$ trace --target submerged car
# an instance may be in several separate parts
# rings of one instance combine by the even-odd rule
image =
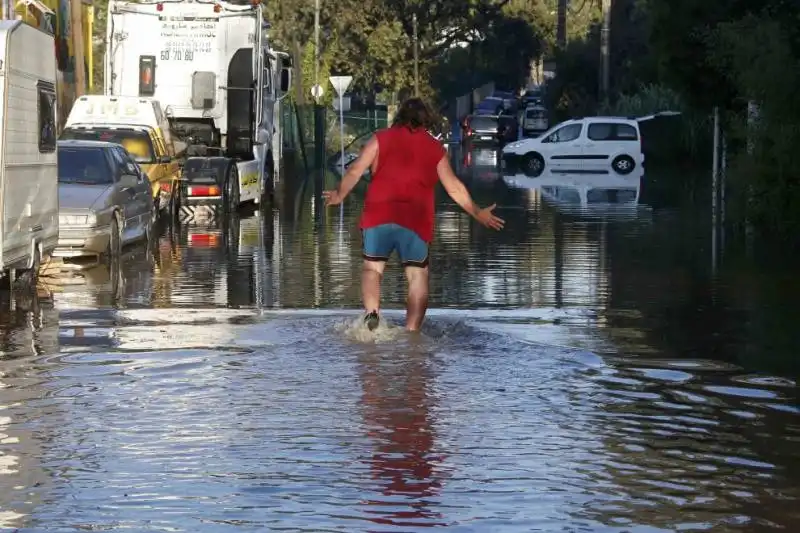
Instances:
[[[127,151],[121,146],[113,143],[94,141],[63,140],[58,142],[59,220],[59,241],[53,256],[65,258],[84,256],[101,256],[111,259],[119,257],[122,247],[137,240],[149,240],[156,214],[151,197],[149,180]]]

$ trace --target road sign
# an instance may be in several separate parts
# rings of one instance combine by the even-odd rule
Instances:
[[[317,84],[318,85],[314,85],[311,89],[311,92],[312,96],[316,98],[320,98],[322,97],[324,93],[324,89],[321,85]]]
[[[352,81],[352,76],[331,76],[329,79],[335,90],[338,96],[342,97],[348,88]]]

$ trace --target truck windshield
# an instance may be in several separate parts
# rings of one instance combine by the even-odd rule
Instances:
[[[113,183],[112,170],[107,160],[102,148],[88,147],[58,147],[58,183],[73,184],[98,185],[109,185]]]
[[[68,128],[64,130],[60,138],[65,139],[90,140],[108,142],[122,145],[133,157],[136,162],[142,164],[149,164],[156,163],[154,155],[154,148],[150,136],[147,132],[138,130],[105,128],[77,129]]]

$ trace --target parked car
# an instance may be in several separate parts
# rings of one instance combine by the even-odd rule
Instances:
[[[465,131],[462,138],[465,142],[476,143],[486,143],[496,145],[504,145],[509,142],[515,141],[518,136],[518,126],[515,117],[508,115],[472,115],[467,117],[465,124]]]
[[[156,216],[149,180],[139,166],[122,146],[106,142],[93,141],[63,140],[58,142],[59,220],[59,237],[54,256],[61,257],[94,256],[111,259],[119,257],[122,247],[137,240],[149,241]]]
[[[511,143],[504,147],[502,164],[505,172],[515,173],[518,169],[529,176],[538,176],[546,169],[581,171],[585,170],[604,171],[613,171],[621,175],[629,174],[638,167],[643,167],[644,161],[638,120],[618,117],[589,117],[569,120],[553,127],[537,138],[530,138]]]
[[[522,134],[526,137],[534,137],[547,130],[549,125],[547,109],[539,105],[530,105],[524,110],[522,121]]]

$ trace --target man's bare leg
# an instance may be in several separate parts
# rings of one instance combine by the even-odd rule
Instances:
[[[361,286],[362,292],[362,301],[366,312],[379,311],[380,307],[381,281],[385,265],[385,261],[367,260],[363,261]]]
[[[428,304],[429,288],[429,270],[427,266],[423,267],[408,266],[404,268],[408,286],[406,328],[409,331],[418,331],[424,319]]]

